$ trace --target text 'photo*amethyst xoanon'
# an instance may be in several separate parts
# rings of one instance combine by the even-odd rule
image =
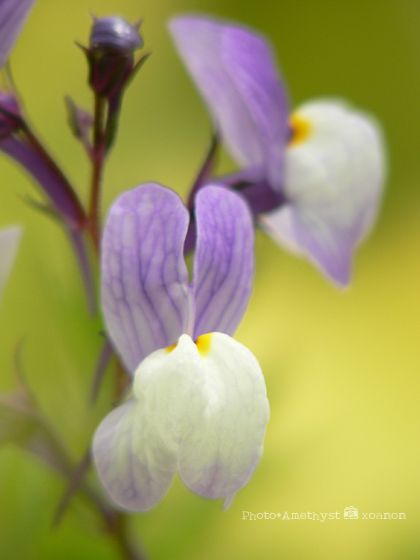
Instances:
[[[287,95],[279,77],[268,42],[252,30],[209,18],[196,16],[181,16],[171,20],[170,29],[179,53],[203,97],[212,116],[217,131],[233,158],[242,167],[239,173],[217,180],[240,190],[248,200],[260,226],[277,242],[295,253],[305,255],[336,284],[343,286],[349,284],[354,250],[374,222],[381,196],[384,177],[384,155],[380,131],[372,118],[340,101],[324,99],[307,102],[289,116]]]
[[[101,264],[101,301],[107,331],[128,372],[133,375],[132,397],[109,414],[101,423],[94,437],[93,450],[94,461],[102,483],[114,502],[126,510],[145,511],[155,506],[167,493],[176,472],[191,490],[208,498],[226,498],[228,503],[236,492],[248,482],[262,454],[262,443],[269,412],[264,379],[257,360],[249,350],[231,338],[245,312],[252,289],[254,265],[254,237],[252,217],[246,202],[234,192],[219,186],[206,186],[197,194],[195,211],[197,234],[191,285],[184,257],[184,243],[190,220],[189,213],[177,194],[157,184],[149,183],[123,193],[111,207],[103,233]]]

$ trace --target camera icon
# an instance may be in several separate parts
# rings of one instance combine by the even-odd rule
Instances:
[[[354,506],[349,506],[351,507],[346,507],[344,510],[344,518],[351,519],[358,519],[358,509],[353,507]]]

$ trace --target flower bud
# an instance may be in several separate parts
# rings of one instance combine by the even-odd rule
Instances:
[[[90,68],[89,83],[96,94],[102,97],[110,98],[120,93],[130,77],[134,68],[134,51],[143,46],[143,41],[138,32],[138,27],[132,25],[119,17],[108,17],[100,19],[95,19],[91,32],[89,48],[84,49],[87,56]]]
[[[138,34],[138,29],[119,17],[107,17],[99,20],[95,20],[92,30],[90,40],[90,48],[93,49],[115,50],[121,53],[129,54],[143,47],[143,42],[142,37]]]

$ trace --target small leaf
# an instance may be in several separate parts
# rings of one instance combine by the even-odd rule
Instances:
[[[87,141],[89,136],[90,131],[93,125],[93,117],[87,112],[76,105],[72,99],[68,96],[66,96],[65,99],[68,115],[68,123],[75,137],[80,140]]]

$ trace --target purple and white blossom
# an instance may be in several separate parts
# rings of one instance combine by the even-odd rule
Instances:
[[[237,174],[224,180],[226,184],[239,186],[259,219],[259,224],[278,242],[295,252],[304,254],[335,282],[345,286],[349,281],[354,250],[373,223],[381,196],[384,177],[384,158],[381,136],[377,125],[371,118],[341,102],[329,100],[312,101],[297,109],[290,118],[286,93],[279,76],[267,41],[249,29],[204,17],[185,16],[173,19],[170,26],[178,51],[208,106],[216,127],[232,156],[243,169]]]
[[[237,194],[221,186],[207,186],[198,192],[195,209],[197,240],[191,284],[183,254],[190,217],[178,194],[157,184],[151,183],[142,185],[121,195],[110,210],[103,234],[102,249],[102,307],[107,330],[115,347],[127,369],[134,377],[132,398],[109,414],[100,425],[94,437],[93,456],[101,481],[112,499],[120,506],[128,510],[145,511],[156,505],[166,494],[177,470],[186,485],[198,494],[210,498],[229,498],[248,482],[261,456],[263,436],[269,413],[265,384],[258,362],[249,350],[231,338],[243,316],[252,290],[254,260],[253,255],[254,236],[251,214],[245,201]]]

